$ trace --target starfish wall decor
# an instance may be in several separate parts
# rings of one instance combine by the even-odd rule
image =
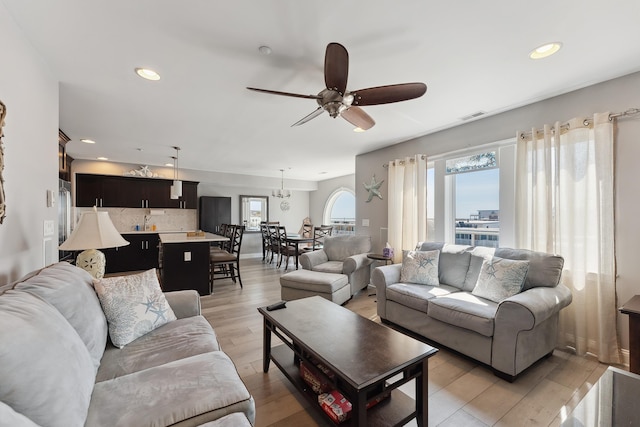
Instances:
[[[378,197],[382,200],[383,200],[383,198],[380,192],[380,187],[384,181],[376,182],[375,175],[376,174],[374,174],[371,180],[370,184],[368,184],[364,183],[364,187],[368,192],[368,198],[365,202],[370,202],[372,199],[374,195]]]

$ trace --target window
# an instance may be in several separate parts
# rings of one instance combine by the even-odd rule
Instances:
[[[355,234],[355,195],[352,190],[344,188],[340,188],[334,191],[328,199],[325,208],[323,219],[323,224],[330,224],[334,226],[332,235],[347,234]]]
[[[481,152],[478,148],[432,157],[427,172],[427,186],[428,196],[427,205],[428,239],[432,241],[441,241],[464,245],[495,247],[513,244],[514,187],[515,141],[509,140],[486,145]]]
[[[245,231],[254,232],[260,232],[260,222],[264,221],[268,221],[269,216],[268,211],[268,196],[256,196],[240,195],[240,224],[245,225]]]

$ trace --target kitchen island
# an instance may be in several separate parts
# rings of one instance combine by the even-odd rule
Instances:
[[[209,233],[185,232],[183,233],[159,233],[160,245],[160,268],[162,288],[166,291],[193,289],[198,291],[200,295],[210,295],[209,268],[209,250],[212,242],[218,242],[229,241],[227,237]]]

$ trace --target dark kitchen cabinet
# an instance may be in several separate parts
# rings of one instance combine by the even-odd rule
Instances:
[[[198,200],[197,195],[197,190],[198,182],[184,181],[182,183],[182,196],[178,199],[170,199],[170,189],[169,192],[169,203],[167,207],[183,209],[197,209]],[[170,186],[172,183],[170,181]]]
[[[188,181],[183,181],[183,195],[180,199],[174,200],[170,198],[171,180],[152,178],[143,178],[88,174],[76,174],[76,207],[89,207],[93,206],[104,207],[149,208],[172,208],[197,209],[197,190],[198,182]]]
[[[111,273],[147,270],[153,268],[158,268],[159,254],[159,238],[157,233],[141,233],[139,234],[124,234],[123,237],[131,243],[129,245],[117,248],[103,249],[106,259],[106,266],[105,273]]]
[[[231,197],[219,197],[201,196],[199,199],[199,229],[208,232],[219,234],[219,229],[221,224],[231,224]]]
[[[101,207],[119,207],[121,203],[121,178],[116,176],[107,176],[87,174],[76,174],[76,207],[90,207],[94,206]]]

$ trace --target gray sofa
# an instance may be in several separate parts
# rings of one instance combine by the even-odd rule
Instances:
[[[517,375],[538,360],[552,352],[555,348],[559,311],[571,302],[572,296],[568,288],[559,283],[564,261],[562,257],[538,252],[504,248],[495,249],[427,242],[418,244],[416,249],[423,251],[439,250],[438,272],[439,286],[400,282],[402,264],[377,267],[372,274],[372,282],[377,292],[377,312],[383,322],[398,325],[403,328],[470,357],[491,367],[496,375],[512,382]],[[497,303],[472,294],[484,259],[493,256],[508,259],[529,261],[522,291]]]
[[[355,295],[359,291],[368,286],[370,279],[370,265],[372,261],[367,256],[371,249],[371,240],[370,236],[364,235],[345,235],[341,236],[331,236],[325,238],[322,249],[302,254],[299,258],[300,265],[306,270],[347,275],[351,290],[351,295]]]
[[[98,298],[92,286],[92,277],[83,270],[64,261],[31,273],[17,282],[0,288],[0,424],[15,426],[89,427],[110,426],[198,426],[236,412],[244,413],[253,424],[255,418],[255,404],[230,358],[221,350],[214,331],[205,318],[200,315],[200,301],[196,291],[179,291],[164,294],[177,319],[157,328],[120,349],[113,346],[108,338],[107,322]]]

